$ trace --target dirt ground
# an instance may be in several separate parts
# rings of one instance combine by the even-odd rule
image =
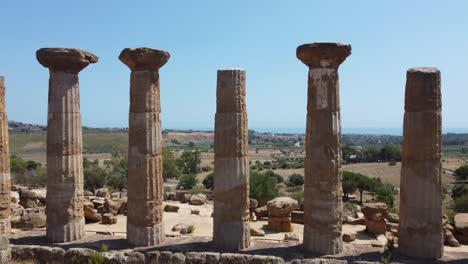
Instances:
[[[213,223],[212,214],[212,204],[206,204],[202,206],[193,206],[176,202],[167,203],[180,206],[179,213],[172,213],[164,212],[164,221],[167,240],[159,246],[142,250],[168,250],[176,252],[199,251],[213,251],[214,249],[211,244]],[[267,221],[250,222],[252,227],[263,229],[267,235],[263,237],[251,237],[251,247],[240,252],[248,254],[280,256],[287,261],[298,258],[315,257],[319,256],[305,252],[301,247],[303,232],[303,224],[293,224],[293,231],[300,241],[283,241],[285,233],[278,233],[267,231]],[[106,244],[110,250],[123,250],[132,248],[126,241],[126,216],[118,215],[117,225],[104,225],[96,223],[86,225],[86,237],[79,241],[53,245],[65,248],[78,247],[85,247],[99,249],[102,244]],[[376,247],[371,245],[376,241],[376,237],[365,232],[365,225],[344,225],[343,227],[343,233],[356,233],[356,240],[350,243],[344,243],[344,252],[338,255],[328,257],[340,259],[346,259],[376,261],[380,261],[384,247]],[[15,245],[51,245],[44,239],[45,228],[27,231],[16,230],[10,237],[11,243]],[[448,262],[455,261],[463,261],[454,263],[461,263],[468,258],[468,245],[464,245],[458,248],[444,247],[445,255],[443,260]],[[192,235],[182,235],[171,231],[172,227],[179,223],[196,226]],[[200,215],[190,214],[193,207],[200,210]],[[396,253],[394,257],[400,260],[406,259]],[[402,263],[420,263],[422,262],[404,261]],[[103,235],[103,232],[108,232],[113,235]]]

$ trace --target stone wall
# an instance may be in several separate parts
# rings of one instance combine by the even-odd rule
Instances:
[[[100,257],[104,260],[97,263],[128,264],[182,264],[186,263],[201,264],[222,264],[226,263],[251,264],[263,264],[267,263],[272,264],[288,263],[321,264],[372,264],[381,262],[372,262],[355,260],[319,258],[297,259],[286,261],[279,257],[273,256],[210,252],[188,252],[152,251],[135,251],[131,250],[121,251],[112,251],[101,253],[91,249],[83,248],[71,248],[67,250],[57,247],[35,246],[18,246],[12,245],[9,250],[12,257],[12,263],[52,263],[56,264],[63,263],[71,264],[76,263],[95,263],[97,262],[89,262]]]

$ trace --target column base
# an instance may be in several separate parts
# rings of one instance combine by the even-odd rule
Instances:
[[[329,233],[324,233],[319,230],[304,226],[304,231],[303,246],[306,250],[311,252],[316,253],[327,255],[335,255],[341,253],[343,250],[343,244],[341,234],[341,232],[336,232],[336,231]]]
[[[443,238],[442,231],[438,233],[417,233],[410,229],[400,229],[399,232],[398,247],[398,251],[407,256],[415,258],[426,259],[440,259],[443,255]]]
[[[0,235],[6,235],[10,234],[11,230],[11,221],[9,216],[7,219],[4,219],[0,220]]]
[[[215,230],[213,238],[213,243],[216,248],[223,251],[236,251],[250,247],[250,227],[249,222],[239,221],[232,221],[230,222],[217,222],[222,224],[219,226],[215,226]]]
[[[80,239],[85,236],[85,221],[84,217],[82,218],[74,219],[73,221],[67,224],[63,225],[55,225],[51,223],[47,223],[46,232],[46,236],[48,240],[54,243],[59,243],[75,241]]]
[[[136,226],[131,224],[127,222],[127,239],[130,244],[134,246],[142,246],[140,247],[154,246],[164,242],[165,238],[164,229],[164,224],[162,223],[149,227],[145,226]]]

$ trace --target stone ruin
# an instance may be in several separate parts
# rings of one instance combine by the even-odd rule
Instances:
[[[304,238],[303,247],[307,251],[325,255],[339,254],[343,251],[342,232],[342,206],[341,131],[338,68],[351,53],[351,46],[337,43],[312,43],[297,47],[297,58],[309,67],[308,84],[304,205]],[[420,258],[438,259],[443,255],[443,239],[440,191],[441,185],[441,109],[440,72],[434,68],[414,68],[407,71],[404,128],[403,161],[401,176],[401,216],[399,228],[399,250],[407,255]],[[50,72],[47,144],[48,181],[47,186],[47,217],[46,236],[52,243],[75,241],[84,238],[84,201],[82,155],[82,137],[78,73],[90,64],[98,62],[98,57],[91,53],[76,49],[46,48],[37,51],[37,60]],[[169,52],[147,48],[123,49],[118,58],[131,69],[130,85],[128,203],[127,241],[132,245],[142,247],[157,245],[164,241],[163,216],[162,139],[159,70],[169,59]],[[213,245],[222,251],[236,251],[250,246],[248,181],[249,176],[247,114],[245,100],[245,71],[238,69],[218,70],[217,107],[215,122],[215,141],[214,230]],[[8,126],[5,113],[4,78],[0,77],[0,232],[8,235],[10,228],[10,184],[8,141]],[[272,228],[284,230],[291,227],[291,214],[299,205],[293,204],[286,209],[277,203],[269,205],[279,212],[269,223]],[[55,253],[64,261],[74,250],[28,249],[16,246],[17,259],[21,250],[40,251],[45,255]],[[214,254],[213,263],[217,263],[236,254]],[[170,255],[171,261],[180,257],[184,260],[194,257],[189,254],[179,256]],[[369,224],[378,225],[383,219],[368,218]],[[161,252],[157,257],[162,259],[165,253]]]

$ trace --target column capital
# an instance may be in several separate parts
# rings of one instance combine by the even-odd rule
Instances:
[[[170,54],[166,51],[141,47],[143,48],[126,48],[120,53],[119,58],[122,62],[128,66],[132,71],[143,70],[147,70],[156,71],[166,64],[170,57]]]
[[[296,51],[296,57],[300,60],[310,68],[329,68],[338,69],[339,65],[351,54],[351,45],[347,44],[335,43],[330,43],[325,42],[321,43],[314,43],[304,44],[298,47]]]
[[[36,57],[41,65],[54,71],[60,71],[72,73],[78,73],[90,64],[98,62],[98,57],[92,53],[78,49],[60,48],[41,48],[36,53]]]

